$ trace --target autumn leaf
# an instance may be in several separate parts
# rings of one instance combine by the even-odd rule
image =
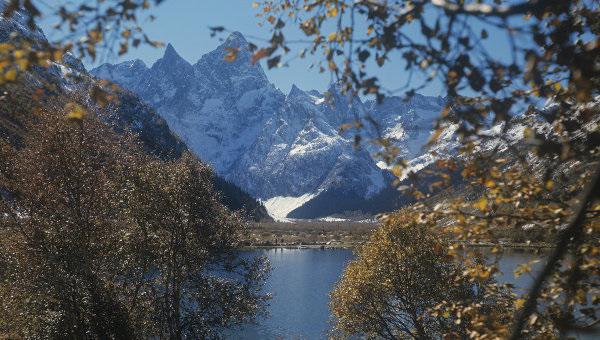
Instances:
[[[80,120],[84,118],[87,114],[87,111],[83,107],[78,104],[70,102],[71,103],[67,103],[65,107],[65,111],[67,112],[66,117],[69,119],[76,120]]]
[[[520,309],[523,308],[524,304],[525,304],[525,300],[523,299],[517,299],[514,304],[516,309]]]
[[[268,56],[269,54],[269,49],[265,48],[262,48],[259,50],[251,56],[251,63],[254,64],[261,59]]]
[[[486,197],[483,197],[473,204],[474,207],[482,211],[485,211],[487,208],[488,201]]]
[[[224,60],[228,62],[233,62],[237,59],[237,55],[240,49],[236,48],[227,47],[226,50],[227,52],[224,57]]]
[[[17,74],[17,70],[14,68],[10,68],[9,70],[4,73],[4,79],[7,81],[15,81],[16,79]]]
[[[496,186],[496,183],[492,180],[488,180],[485,182],[485,186],[489,188],[492,188]]]
[[[333,32],[329,34],[327,40],[328,42],[332,42],[336,40],[337,36],[337,33],[335,32]]]
[[[332,7],[326,14],[327,17],[336,17],[338,14],[338,8],[336,7]]]
[[[442,133],[444,129],[442,128],[437,128],[432,134],[428,141],[428,145],[432,145],[433,144],[438,140]]]

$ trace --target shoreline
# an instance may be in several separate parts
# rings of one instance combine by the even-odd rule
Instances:
[[[292,245],[254,245],[244,246],[239,249],[246,250],[269,249],[287,249],[291,250],[312,249],[324,249],[322,250],[331,249],[352,249],[361,244],[355,244],[346,243],[342,244],[329,245],[323,244],[314,244]]]
[[[354,249],[362,243],[340,243],[338,244],[313,244],[291,245],[249,245],[240,247],[241,250],[275,249],[288,249],[292,250],[297,249]],[[456,243],[463,243],[466,247],[479,248],[494,248],[494,247],[515,249],[530,250],[553,249],[554,245],[543,243],[537,244],[515,243],[500,244],[496,243],[467,243],[456,241]]]

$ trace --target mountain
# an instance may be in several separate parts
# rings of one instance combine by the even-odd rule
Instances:
[[[53,63],[48,68],[36,67],[24,75],[23,80],[16,84],[4,85],[11,87],[0,108],[0,139],[6,140],[15,145],[19,144],[23,135],[27,133],[26,122],[32,119],[35,115],[13,110],[32,111],[36,105],[46,105],[52,107],[64,105],[60,98],[72,96],[87,95],[95,84],[95,79],[89,75],[80,60],[67,53],[61,63]],[[109,89],[117,100],[102,108],[89,106],[118,132],[128,130],[137,134],[148,152],[164,159],[177,159],[187,150],[187,146],[169,128],[167,121],[156,114],[154,109],[133,92],[121,89]],[[221,201],[232,210],[240,210],[248,217],[256,220],[269,218],[263,205],[234,184],[216,175],[213,180],[214,188],[221,193]],[[17,11],[11,18],[0,17],[0,42],[8,42],[18,38],[26,39],[34,44],[41,44],[47,42],[44,34],[40,29],[33,30],[28,27],[26,14]],[[124,67],[117,73],[126,76],[122,80],[133,79],[136,74],[147,67],[138,61]],[[36,103],[28,99],[38,95],[37,89],[41,84],[46,84],[44,95]],[[175,63],[179,70],[181,65]],[[0,0],[0,9],[3,4]]]
[[[286,95],[270,83],[260,64],[252,64],[248,43],[240,32],[234,32],[216,49],[202,56],[194,65],[180,57],[172,45],[168,45],[163,56],[149,68],[140,61],[129,61],[114,65],[104,64],[90,72],[98,78],[110,80],[134,92],[155,108],[187,146],[203,160],[213,165],[217,173],[264,202],[270,213],[281,220],[300,207],[319,206],[318,202],[328,200],[330,209],[310,208],[301,215],[306,218],[316,218],[356,210],[363,203],[390,186],[392,177],[385,167],[375,161],[372,156],[377,148],[367,145],[361,148],[353,148],[354,134],[339,134],[341,124],[351,123],[359,116],[374,115],[380,120],[387,135],[393,135],[407,155],[417,156],[428,138],[431,128],[443,105],[443,98],[416,96],[407,102],[393,96],[381,104],[344,96],[335,83],[324,93],[313,90],[305,91],[295,86]],[[236,59],[231,62],[223,58],[232,51],[237,51]]]

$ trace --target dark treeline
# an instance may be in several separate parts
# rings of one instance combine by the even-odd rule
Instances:
[[[88,112],[84,104],[71,103],[62,110],[59,97],[55,102],[32,114],[13,131],[20,131],[19,143],[14,143],[15,138],[0,138],[0,337],[53,338],[181,338],[189,336],[196,338],[219,337],[224,329],[252,319],[263,312],[267,297],[261,293],[267,267],[261,259],[246,261],[236,256],[239,233],[245,225],[241,218],[227,209],[213,190],[211,169],[186,152],[177,160],[164,160],[146,152],[137,136],[125,131],[119,134],[96,115]]]

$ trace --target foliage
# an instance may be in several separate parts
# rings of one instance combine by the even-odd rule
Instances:
[[[66,111],[40,111],[29,124],[21,149],[3,141],[0,154],[0,222],[0,333],[16,337],[49,338],[216,338],[226,328],[251,320],[262,313],[267,297],[260,293],[266,272],[263,259],[243,260],[235,252],[243,222],[220,204],[212,188],[212,172],[189,154],[178,160],[165,161],[143,153],[141,143],[131,133],[117,134],[81,103],[68,105],[69,119]]]
[[[413,206],[412,214],[427,226],[444,228],[450,239],[469,242],[494,241],[495,230],[519,230],[535,228],[553,238],[555,247],[529,291],[517,300],[514,321],[499,324],[470,304],[440,305],[441,309],[455,317],[472,314],[467,333],[471,337],[509,336],[514,339],[526,336],[550,337],[597,330],[600,310],[598,271],[600,258],[598,200],[600,190],[598,149],[600,145],[598,89],[600,80],[599,3],[593,0],[452,1],[448,0],[357,0],[269,0],[254,3],[263,24],[271,28],[272,36],[265,46],[251,45],[253,63],[265,59],[269,68],[285,66],[294,42],[286,40],[285,31],[295,25],[307,36],[299,56],[315,55],[320,72],[328,70],[336,76],[349,95],[373,95],[380,101],[386,95],[402,92],[407,98],[428,84],[437,81],[444,85],[447,103],[430,141],[434,144],[446,128],[455,128],[461,146],[455,160],[440,159],[428,176],[439,176],[425,190],[419,184],[400,187],[423,201]],[[113,41],[157,44],[143,37],[141,30],[135,27],[139,13],[151,4],[147,1],[118,0],[98,1],[77,8],[57,5],[54,11],[76,39],[39,46],[24,37],[13,38],[9,44],[0,45],[1,81],[8,82],[18,80],[20,70],[35,65],[47,66],[47,60],[59,61],[65,51],[75,51],[80,56],[97,57],[97,46],[110,51]],[[370,70],[390,64],[409,74],[408,82],[396,90],[384,88]],[[461,254],[460,243],[448,245],[449,255],[459,259],[467,267],[461,274],[468,281],[495,274],[496,266],[470,263]],[[379,156],[392,167],[392,173],[402,179],[405,163],[399,156],[399,149],[390,140],[379,138],[373,142],[382,147]],[[31,27],[40,14],[36,0],[12,0],[4,10],[4,17],[14,15],[15,10],[28,10]],[[454,196],[440,198],[433,195],[455,184],[450,175],[460,171],[464,183]],[[357,121],[343,128],[356,127],[357,139],[364,124],[378,125],[371,117],[357,117]],[[499,41],[509,46],[510,55],[502,55],[494,49]],[[102,91],[92,91],[92,98],[100,102],[107,101]],[[235,60],[237,51],[232,49],[225,58]],[[225,31],[224,27],[213,27],[213,33]],[[518,142],[510,141],[515,134],[521,137]],[[118,49],[125,54],[129,44]],[[529,271],[525,263],[521,271]]]
[[[465,281],[461,274],[465,268],[448,255],[447,242],[429,226],[420,222],[406,210],[395,214],[384,223],[358,251],[358,259],[350,263],[332,294],[331,306],[336,322],[336,328],[344,338],[353,335],[363,335],[368,338],[407,339],[439,338],[443,335],[455,338],[465,337],[473,322],[472,314],[456,315],[447,311],[440,311],[438,304],[453,305],[469,304],[479,312],[492,315],[497,323],[506,322],[512,308],[512,300],[508,290],[496,287],[490,276],[482,275],[474,282]]]
[[[495,242],[496,229],[509,230],[537,229],[548,235],[555,247],[528,293],[521,297],[513,323],[496,324],[481,322],[473,323],[468,336],[479,337],[503,334],[515,339],[525,335],[547,337],[597,330],[600,302],[590,297],[598,295],[598,232],[599,122],[600,49],[599,30],[600,7],[597,1],[574,0],[570,1],[537,0],[525,1],[370,1],[317,0],[297,1],[274,0],[254,3],[264,24],[271,28],[272,35],[265,47],[256,47],[253,60],[267,59],[268,67],[284,66],[295,41],[286,40],[286,30],[295,25],[307,36],[306,47],[298,53],[302,57],[313,54],[321,72],[331,71],[350,95],[374,96],[381,102],[385,95],[401,93],[408,99],[418,90],[436,81],[444,85],[446,104],[430,140],[434,145],[446,129],[454,129],[460,146],[454,159],[439,159],[435,168],[427,171],[429,191],[417,184],[403,185],[399,188],[421,200],[413,209],[427,225],[443,228],[454,239],[467,242]],[[384,137],[375,141],[382,148],[378,155],[388,164],[399,179],[403,178],[406,162],[399,157],[400,149]],[[371,70],[381,68],[386,71],[403,68],[408,80],[396,90],[383,88]],[[366,116],[342,128],[355,128],[358,143],[363,124],[378,125],[374,118]],[[507,44],[510,55],[497,54],[494,44]],[[464,270],[465,278],[477,277],[480,270]],[[464,306],[450,311],[456,315],[474,310]],[[449,187],[458,195],[435,197]],[[459,189],[452,178],[458,171],[463,176]],[[493,264],[483,266],[490,275],[497,271]],[[452,255],[465,260],[457,250]],[[453,251],[463,243],[450,245]]]

